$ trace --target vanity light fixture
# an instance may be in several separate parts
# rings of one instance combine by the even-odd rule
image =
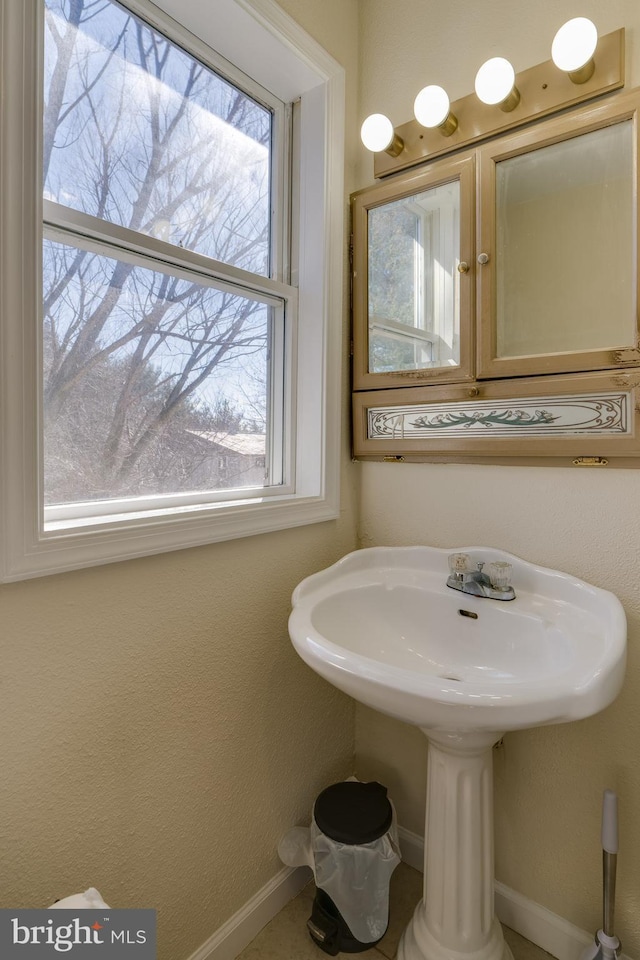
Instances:
[[[374,153],[374,176],[379,178],[441,156],[458,147],[470,145],[509,129],[514,129],[537,119],[623,87],[625,82],[624,59],[625,30],[621,28],[599,37],[595,24],[584,16],[568,20],[557,32],[552,45],[552,58],[516,73],[510,62],[502,56],[488,58],[477,71],[474,91],[452,102],[444,89],[434,84],[425,86],[414,99],[414,119],[396,125],[382,114],[374,114],[362,124],[361,135],[363,144]]]
[[[586,83],[593,75],[595,68],[595,63],[593,57],[598,41],[598,30],[590,19],[579,17],[567,21],[557,32],[552,43],[552,60],[557,67],[567,73],[570,80],[576,84]]]
[[[450,109],[450,100],[445,90],[437,85],[428,85],[419,92],[414,101],[414,114],[417,121],[426,128],[437,128],[443,136],[449,136],[454,133],[458,126],[458,121]]]
[[[515,84],[515,70],[509,61],[502,57],[495,57],[486,61],[477,72],[475,80],[475,93],[483,103],[490,105],[496,105],[504,112],[511,112],[520,103],[520,94]]]
[[[404,143],[401,137],[396,134],[392,123],[385,115],[377,113],[367,117],[362,124],[360,133],[362,142],[367,149],[375,153],[384,151],[392,157],[398,157],[404,148]]]

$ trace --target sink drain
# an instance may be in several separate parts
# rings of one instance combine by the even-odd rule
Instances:
[[[442,679],[455,682],[462,682],[462,678],[458,677],[459,676],[445,674],[441,674],[438,678]]]

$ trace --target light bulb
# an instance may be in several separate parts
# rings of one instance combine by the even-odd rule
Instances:
[[[428,128],[437,128],[443,136],[450,136],[458,127],[458,120],[450,110],[450,103],[448,95],[442,87],[435,85],[429,85],[421,90],[416,97],[414,103],[414,115],[420,124]]]
[[[422,89],[415,98],[414,105],[414,114],[419,123],[428,128],[438,127],[445,122],[448,116],[450,107],[450,101],[446,92],[442,87],[435,85],[429,85]]]
[[[582,82],[589,77],[583,78],[571,76],[591,64],[593,55],[597,46],[598,34],[596,27],[588,18],[580,17],[568,21],[557,31],[552,44],[552,60],[558,68],[568,73],[574,82]],[[593,65],[588,75],[593,73]]]
[[[518,103],[520,98],[514,85],[515,81],[515,70],[509,61],[501,57],[495,57],[486,61],[477,72],[475,80],[475,90],[478,97],[483,103],[490,105],[502,105],[510,99],[516,101],[508,109],[513,109]],[[517,97],[512,96],[515,90]]]
[[[373,152],[379,152],[384,151],[392,144],[394,137],[394,129],[392,123],[385,115],[377,113],[368,116],[362,124],[360,133],[362,142],[366,148]]]

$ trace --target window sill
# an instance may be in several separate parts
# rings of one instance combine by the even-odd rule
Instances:
[[[95,518],[73,523],[66,521],[48,524],[45,532],[36,538],[21,556],[6,557],[4,581],[9,582],[156,554],[272,532],[284,529],[335,519],[339,516],[338,504],[324,497],[285,496],[264,501],[221,503],[207,509],[185,508],[185,512],[150,511],[144,514]]]

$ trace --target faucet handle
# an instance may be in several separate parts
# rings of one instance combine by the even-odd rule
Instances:
[[[505,591],[511,586],[512,566],[510,563],[503,561],[496,561],[489,564],[489,578],[493,588],[500,591]]]
[[[469,555],[464,553],[456,553],[449,555],[448,560],[449,570],[452,575],[460,575],[468,571],[469,561]]]

